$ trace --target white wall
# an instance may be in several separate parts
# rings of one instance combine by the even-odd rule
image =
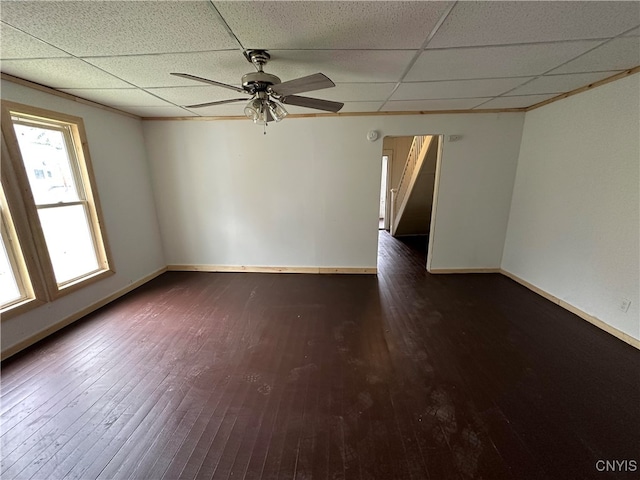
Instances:
[[[636,338],[640,338],[639,289],[639,263],[640,74],[632,76],[529,112],[526,116],[502,265],[504,269],[591,315]],[[632,301],[629,311],[625,314],[617,308],[622,297]]]
[[[432,268],[498,268],[500,264],[519,147],[524,114],[429,115],[304,118],[290,118],[268,127],[267,135],[262,135],[262,128],[245,120],[223,121],[147,121],[143,122],[167,264],[344,267],[375,267],[377,257],[378,209],[381,167],[382,141],[367,142],[366,132],[374,128],[380,135],[461,134],[462,140],[444,145],[442,170]]]
[[[141,125],[139,120],[92,107],[24,87],[10,82],[2,81],[1,95],[4,99],[81,117],[83,117],[109,244],[111,248],[116,274],[17,317],[2,320],[2,336],[1,343],[3,351],[97,302],[121,290],[165,266],[149,175],[148,166]]]

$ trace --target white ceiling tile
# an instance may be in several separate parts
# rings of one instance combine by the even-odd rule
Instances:
[[[142,117],[194,117],[196,114],[180,107],[172,106],[165,107],[121,107],[121,109]]]
[[[583,87],[616,74],[618,72],[611,71],[603,72],[556,75],[549,75],[538,78],[509,92],[508,95],[527,95],[536,94],[563,93]]]
[[[463,110],[470,109],[488,100],[488,98],[468,98],[466,99],[445,99],[423,100],[403,100],[386,102],[381,109],[383,111],[421,111],[444,110]]]
[[[125,54],[197,51],[238,48],[237,43],[227,34],[207,0],[181,2],[152,1],[60,1],[44,2],[38,1],[2,2],[1,18],[5,22],[77,56],[98,55],[120,55]]]
[[[600,71],[623,70],[631,68],[640,65],[640,38],[636,37],[620,37],[609,42],[558,68],[549,73],[557,74],[564,73],[575,73]]]
[[[620,2],[606,1],[584,2],[485,1],[481,2],[458,2],[451,13],[428,45],[429,48],[453,47],[543,42],[584,39],[607,38],[616,36],[640,23],[640,7],[637,2]]]
[[[41,41],[6,24],[2,23],[0,26],[0,56],[3,60],[8,59],[43,58],[68,57],[70,56],[62,51]]]
[[[89,57],[85,60],[139,87],[145,88],[179,86],[194,86],[203,84],[183,78],[170,75],[171,72],[186,73],[238,86],[240,85],[242,75],[249,72],[255,72],[255,68],[249,64],[240,51],[220,51],[218,52],[207,52],[129,56],[103,57]]]
[[[457,98],[493,97],[508,91],[529,80],[534,77],[519,77],[515,78],[501,78],[469,80],[425,82],[407,83],[402,83],[394,93],[390,100],[440,99]]]
[[[275,49],[414,49],[419,48],[451,2],[352,1],[348,2],[321,2],[280,1],[276,2],[218,2],[216,6],[242,44],[248,48]]]
[[[397,83],[338,83],[335,87],[321,90],[314,91],[302,94],[305,95],[328,100],[343,102],[358,102],[381,101],[386,101]]]
[[[125,82],[86,63],[81,60],[73,58],[54,58],[52,59],[22,60],[7,60],[2,62],[2,71],[11,75],[54,88],[127,88],[132,86]]]
[[[527,107],[557,96],[557,94],[548,94],[545,95],[510,96],[498,97],[480,105],[476,108],[481,109],[508,108],[518,108]]]
[[[538,44],[503,46],[434,50],[427,50],[422,53],[406,77],[404,81],[418,81],[526,76],[534,76],[542,74],[598,45],[601,41],[578,41],[550,44]]]
[[[414,55],[415,51],[373,50],[319,50],[315,51],[297,50],[275,50],[270,52],[272,57],[265,70],[280,77],[283,82],[292,79],[320,72],[325,74],[336,83],[371,83],[397,82]]]
[[[203,85],[201,86],[193,82],[196,85],[188,87],[176,87],[154,88],[147,89],[147,91],[172,103],[182,106],[209,102],[223,100],[239,98],[246,98],[247,103],[251,99],[251,95],[246,95],[219,87]]]
[[[151,107],[158,106],[168,106],[167,102],[164,101],[139,89],[60,89],[63,91],[72,95],[99,103],[112,106],[147,106]]]

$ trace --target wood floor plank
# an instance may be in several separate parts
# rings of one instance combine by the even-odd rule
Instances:
[[[41,408],[33,411],[26,407],[25,411],[30,413],[26,418],[28,422],[26,427],[10,429],[2,439],[3,445],[9,444],[12,446],[4,449],[3,462],[3,468],[11,463],[12,458],[17,458],[21,453],[20,447],[29,447],[33,440],[37,441],[39,446],[43,446],[43,440],[48,440],[50,444],[80,415],[87,409],[92,407],[93,403],[105,392],[105,388],[116,379],[121,379],[123,375],[130,374],[135,370],[136,363],[131,363],[126,357],[119,359],[116,355],[111,362],[103,362],[101,369],[96,372],[93,377],[86,375],[78,375],[78,379],[84,380],[73,390],[68,388],[69,383],[57,391],[55,395],[45,395],[40,397]],[[139,361],[141,357],[140,352],[136,352],[133,357],[135,361]],[[59,395],[66,392],[65,396]]]
[[[152,385],[155,379],[149,377],[152,372],[139,372],[138,378],[131,378],[124,385],[120,383],[93,408],[85,412],[82,417],[56,439],[54,443],[42,448],[41,453],[37,455],[38,460],[28,465],[26,470],[20,473],[19,478],[30,478],[29,473],[34,478],[55,478],[54,472],[68,471],[77,461],[77,457],[87,449],[91,447],[104,430],[109,429],[119,416],[125,400],[131,395],[136,395],[135,388],[143,389]]]
[[[186,415],[160,453],[155,458],[149,458],[148,465],[138,472],[134,472],[133,478],[137,478],[141,475],[150,478],[160,478],[164,475],[170,478],[174,478],[182,471],[192,449],[206,423],[210,409],[214,408],[225,389],[229,385],[232,372],[223,365],[215,367],[219,362],[210,359],[215,357],[215,351],[207,348],[208,344],[224,345],[235,330],[235,322],[230,322],[229,316],[224,311],[218,315],[219,320],[217,324],[225,327],[219,336],[214,334],[213,341],[209,341],[203,349],[205,356],[203,363],[203,372],[194,383],[186,396],[177,408],[180,411],[187,411]],[[214,311],[211,316],[217,316]]]
[[[276,383],[279,373],[282,369],[286,357],[282,354],[293,339],[291,335],[294,325],[291,321],[284,329],[281,320],[274,325],[276,331],[286,331],[287,335],[279,335],[275,333],[263,334],[256,344],[252,347],[248,361],[253,371],[261,372],[256,379],[256,387],[253,393],[253,407],[245,405],[247,412],[243,417],[243,427],[238,429],[239,433],[236,443],[227,446],[216,468],[216,472],[223,476],[225,471],[240,478],[245,478],[249,467],[249,462],[256,451],[265,445],[259,444],[260,432],[269,421],[270,413],[274,409],[274,405],[279,405],[281,388]],[[267,355],[261,348],[265,341],[274,337],[278,339],[272,350],[279,355]],[[256,454],[254,458],[260,458]]]
[[[275,422],[280,409],[285,391],[282,384],[281,374],[285,361],[284,354],[287,350],[287,345],[291,344],[293,339],[294,323],[282,321],[283,315],[282,308],[273,307],[269,310],[268,318],[273,318],[273,327],[276,331],[270,334],[266,331],[264,336],[251,352],[254,358],[267,362],[267,370],[271,373],[265,377],[265,383],[261,385],[260,393],[267,398],[267,403],[264,411],[259,421],[255,426],[255,437],[242,478],[247,480],[261,477],[274,429]]]
[[[295,334],[297,327],[297,307],[284,307],[279,305],[270,311],[273,321],[272,328],[286,332],[285,343],[278,351],[278,359],[269,378],[269,390],[262,392],[269,395],[267,407],[261,419],[251,451],[251,456],[244,473],[244,479],[261,478],[268,463],[274,463],[277,447],[277,437],[280,431],[277,425],[282,425],[288,413],[287,406],[291,390],[290,377],[292,369],[298,367],[290,361],[299,358],[304,345],[300,338]],[[262,358],[271,356],[269,352],[264,349],[255,353]],[[278,470],[273,468],[271,476],[275,478]],[[263,339],[263,344],[269,345],[268,336]],[[296,346],[289,351],[288,345]]]
[[[395,239],[380,231],[378,276],[168,272],[3,363],[0,396],[0,435],[3,479],[168,479],[429,480],[469,479],[512,480],[634,478],[634,472],[596,471],[595,461],[629,459],[639,463],[640,426],[640,352],[501,275],[430,275],[426,270],[426,237]]]

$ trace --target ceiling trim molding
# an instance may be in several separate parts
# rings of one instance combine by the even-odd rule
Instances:
[[[332,113],[306,114],[291,114],[287,115],[286,119],[305,118],[348,117],[377,116],[437,115],[444,114],[480,114],[503,113],[522,113],[526,111],[526,107],[520,108],[484,109],[471,110],[473,109],[455,110],[433,110],[411,111],[386,111],[364,112]],[[199,117],[142,117],[142,121],[208,121],[231,120],[251,120],[244,116],[201,116]]]
[[[598,87],[640,72],[640,65],[635,67],[590,84],[559,95],[525,108],[526,112],[533,110],[558,101]]]
[[[4,80],[36,90],[79,103],[122,115],[139,120],[141,117],[131,113],[127,112],[89,100],[64,92],[33,82],[1,72],[0,73],[0,78]]]

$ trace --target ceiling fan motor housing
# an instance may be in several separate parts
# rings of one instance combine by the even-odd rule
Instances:
[[[266,91],[269,86],[279,84],[281,83],[280,77],[260,71],[245,74],[242,78],[242,85],[246,90],[254,92]]]
[[[254,64],[258,71],[243,75],[242,80],[243,88],[253,93],[267,91],[269,86],[281,83],[281,81],[277,76],[266,73],[262,70],[269,60],[270,56],[266,50],[251,49],[245,51],[244,54],[248,61]]]

